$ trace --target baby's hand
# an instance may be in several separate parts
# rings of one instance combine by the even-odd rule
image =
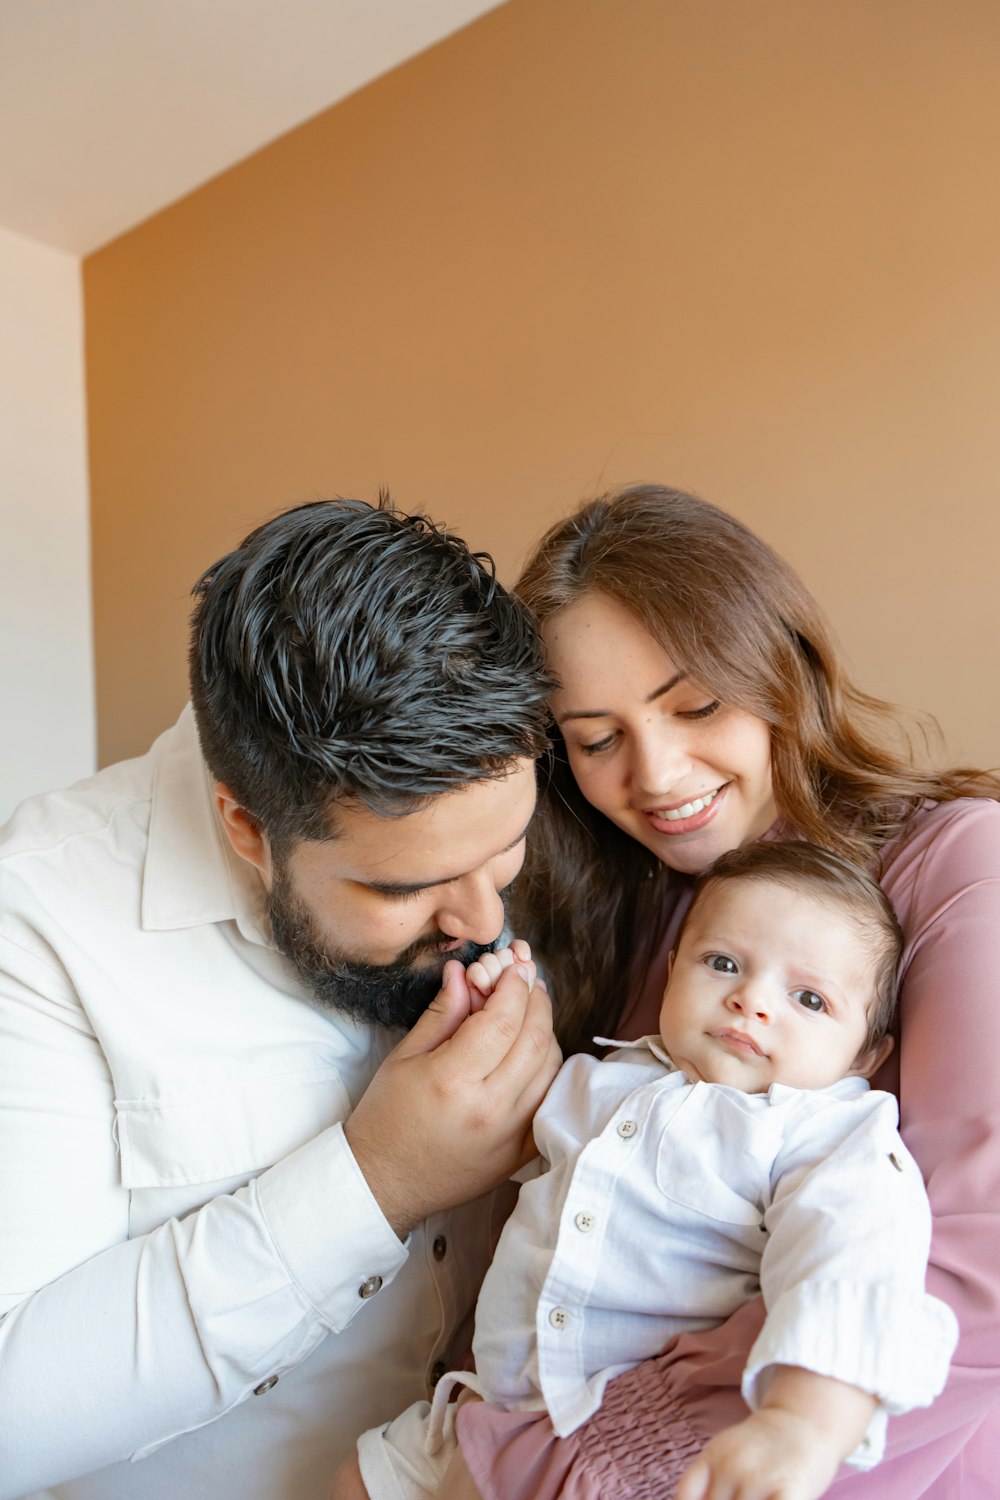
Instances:
[[[775,1409],[761,1409],[740,1423],[716,1435],[682,1477],[675,1491],[675,1500],[819,1500],[834,1479],[840,1459],[839,1445],[829,1443],[815,1424],[798,1415]]]
[[[469,985],[473,1012],[479,1011],[493,990],[503,972],[510,967],[516,965],[522,970],[530,988],[536,980],[536,970],[528,943],[520,939],[514,939],[509,946],[494,952],[484,953],[467,968],[466,977]]]

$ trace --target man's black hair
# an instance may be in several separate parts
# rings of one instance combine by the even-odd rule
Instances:
[[[335,837],[334,803],[353,800],[384,816],[402,815],[470,782],[504,775],[517,758],[538,756],[546,744],[547,698],[552,689],[529,613],[496,580],[493,561],[419,515],[403,515],[383,495],[377,506],[348,498],[294,507],[253,531],[238,548],[209,568],[196,583],[189,663],[192,695],[202,749],[211,772],[257,821],[276,850],[296,840]]]

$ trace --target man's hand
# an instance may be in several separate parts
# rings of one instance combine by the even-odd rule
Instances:
[[[532,1156],[531,1120],[562,1060],[553,1032],[550,1000],[530,961],[502,965],[491,994],[473,996],[462,964],[452,960],[445,965],[443,988],[407,1036],[386,1059],[345,1126],[345,1134],[362,1171],[388,1222],[402,1239],[426,1215],[471,1199],[504,1181]]]
[[[746,1419],[716,1435],[682,1477],[675,1491],[675,1500],[818,1500],[832,1483],[838,1467],[862,1439],[876,1405],[875,1398],[854,1387],[797,1367],[777,1366],[761,1408]]]

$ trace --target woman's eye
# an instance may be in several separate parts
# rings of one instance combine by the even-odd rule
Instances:
[[[734,975],[739,972],[737,963],[732,957],[722,954],[710,954],[705,961],[708,967],[716,972]]]
[[[717,712],[721,706],[720,700],[713,700],[700,708],[681,711],[679,717],[690,720],[700,720],[709,718]]]
[[[823,1011],[826,1007],[823,997],[817,993],[807,989],[795,991],[793,996],[803,1008],[813,1012]]]

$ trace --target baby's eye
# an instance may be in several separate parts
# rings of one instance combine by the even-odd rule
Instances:
[[[705,960],[708,967],[717,972],[734,975],[739,972],[737,961],[725,954],[709,954]]]
[[[813,1012],[819,1012],[826,1009],[826,1003],[821,995],[808,989],[794,991],[794,997],[803,1008]]]

